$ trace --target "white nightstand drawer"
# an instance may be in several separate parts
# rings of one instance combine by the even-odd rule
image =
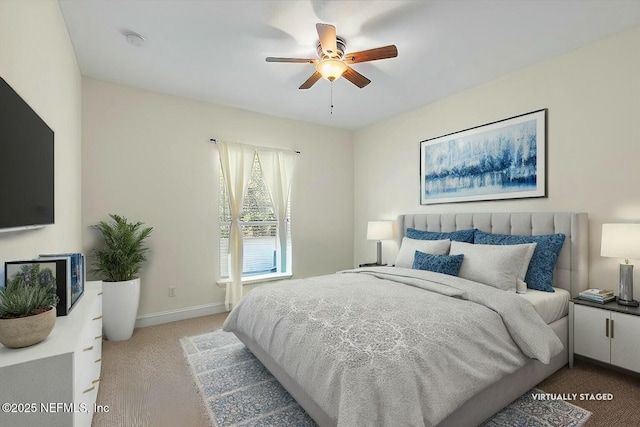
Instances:
[[[613,323],[614,333],[611,343],[611,363],[620,367],[638,372],[640,372],[640,317],[613,312],[610,317]]]
[[[610,312],[586,306],[576,305],[574,309],[574,334],[575,338],[574,349],[574,353],[595,359],[603,362],[610,363],[610,338],[607,329],[607,324]]]
[[[604,304],[597,304],[573,298],[570,302],[570,334],[569,357],[570,367],[573,367],[573,353],[640,373],[640,333],[640,309],[636,307],[630,307],[619,305],[615,302]]]

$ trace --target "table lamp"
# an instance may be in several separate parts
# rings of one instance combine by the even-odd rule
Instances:
[[[603,224],[602,231],[601,256],[624,259],[624,263],[620,263],[620,267],[618,304],[628,306],[638,306],[639,302],[633,299],[633,264],[629,264],[629,259],[640,259],[640,224]]]
[[[377,258],[376,265],[382,265],[382,240],[388,240],[394,238],[394,221],[369,221],[367,231],[367,240],[377,240]]]

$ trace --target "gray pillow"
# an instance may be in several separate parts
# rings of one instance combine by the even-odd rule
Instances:
[[[439,255],[448,255],[451,240],[423,240],[411,239],[407,237],[403,237],[402,243],[395,262],[395,267],[412,268],[414,262],[415,252],[418,251],[425,253]]]
[[[453,241],[450,247],[449,255],[463,254],[464,258],[458,276],[504,290],[509,292],[526,291],[526,284],[524,280],[531,258],[535,250],[536,243],[516,245],[477,245]]]

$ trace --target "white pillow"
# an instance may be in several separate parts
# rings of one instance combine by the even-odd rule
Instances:
[[[526,276],[530,262],[532,258],[537,245],[538,243],[534,242],[529,244],[524,244],[530,247],[528,252],[522,265],[522,268],[518,274],[516,286],[516,293],[520,293],[522,294],[526,293],[528,288],[527,284],[524,280]]]
[[[416,251],[437,255],[447,255],[448,253],[451,242],[450,240],[425,240],[411,239],[407,237],[403,237],[402,243],[395,262],[395,267],[412,268]]]
[[[476,245],[468,243],[452,241],[451,243],[449,255],[464,254],[464,258],[458,276],[467,279],[495,287],[510,292],[526,293],[526,284],[524,280],[531,258],[535,249],[536,243],[513,245],[488,245],[480,244]]]

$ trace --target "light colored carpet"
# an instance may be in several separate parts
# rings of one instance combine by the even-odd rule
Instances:
[[[103,341],[102,371],[97,403],[101,405],[109,405],[109,413],[95,414],[92,426],[97,427],[146,426],[171,427],[175,426],[204,427],[212,426],[180,343],[180,338],[198,335],[220,329],[226,317],[227,313],[137,329],[129,341],[115,342]],[[577,360],[574,369],[563,368],[537,386],[549,393],[613,393],[614,399],[610,401],[580,401],[579,406],[593,413],[584,427],[622,427],[639,425],[638,411],[640,407],[640,378],[581,360]]]
[[[149,426],[168,427],[180,426],[199,427],[211,427],[211,422],[202,402],[179,342],[180,337],[210,332],[221,328],[227,313],[208,316],[155,326],[135,329],[132,338],[126,341],[103,341],[102,369],[97,404],[109,406],[109,412],[95,414],[92,427],[145,427]]]
[[[300,427],[315,427],[315,423],[266,369],[232,333],[221,331],[213,332],[181,339],[183,348],[197,382],[213,423],[219,427],[291,426]],[[534,397],[544,393],[540,390],[532,389],[486,422],[481,427],[520,426],[559,427],[579,427],[584,425],[591,413],[579,407],[561,400],[544,400]]]

